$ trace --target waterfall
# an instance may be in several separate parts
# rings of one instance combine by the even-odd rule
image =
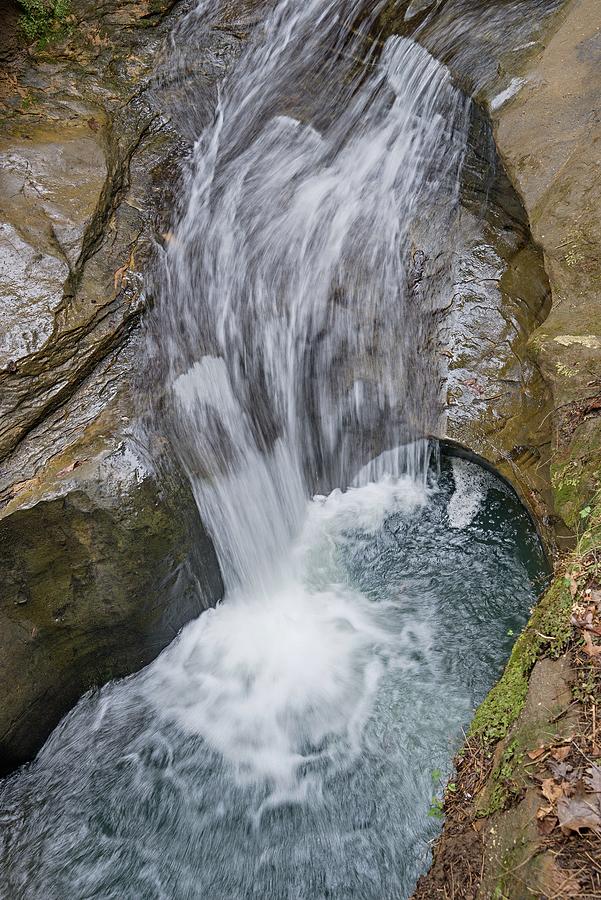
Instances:
[[[473,708],[492,684],[535,596],[534,576],[542,569],[540,548],[528,517],[513,495],[493,475],[475,475],[466,462],[429,476],[429,435],[438,430],[441,405],[436,323],[448,301],[461,168],[466,146],[469,102],[452,84],[448,71],[417,43],[397,35],[381,45],[370,37],[381,5],[355,0],[278,0],[220,85],[211,119],[197,138],[181,189],[179,213],[158,266],[148,338],[148,371],[157,410],[156,419],[190,479],[202,518],[215,544],[226,588],[222,603],[189,624],[146,670],[87,694],[57,728],[33,763],[0,785],[0,865],[8,896],[26,900],[96,897],[105,900],[378,900],[408,897],[425,866],[439,823],[427,813]],[[201,3],[176,34],[193,45],[202,29],[216,26],[212,3]],[[206,116],[206,101],[186,85],[182,93],[191,130]]]
[[[370,458],[403,444],[405,453],[389,454],[415,477],[424,478],[428,455],[421,439],[438,428],[440,382],[435,350],[435,309],[448,302],[450,241],[468,125],[468,100],[452,85],[448,71],[412,40],[395,36],[363,63],[358,61],[370,20],[352,28],[363,12],[361,3],[281,0],[221,86],[213,121],[198,138],[184,189],[186,204],[165,254],[160,293],[154,320],[155,352],[166,375],[168,426],[194,487],[201,514],[215,541],[227,586],[262,579],[280,563],[301,527],[307,498],[318,488],[347,487]]]

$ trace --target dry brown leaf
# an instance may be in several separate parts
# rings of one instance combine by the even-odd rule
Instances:
[[[544,806],[538,808],[536,815],[537,820],[543,819],[549,815],[553,810],[553,806]]]
[[[557,813],[560,826],[565,833],[573,832],[579,833],[583,829],[590,829],[601,835],[601,794],[587,792],[584,784],[581,780],[577,785],[573,797],[561,797],[557,803]]]
[[[130,256],[128,260],[124,265],[119,267],[114,273],[114,287],[115,291],[119,291],[127,285],[128,281],[128,275],[129,271],[133,271],[135,267],[135,259],[133,248],[130,252]]]
[[[527,752],[527,756],[532,760],[536,760],[537,759],[544,754],[545,750],[545,746],[541,746],[537,748]]]
[[[588,768],[584,779],[588,787],[588,789],[594,793],[601,793],[601,766],[597,765],[593,765]]]
[[[573,780],[574,776],[572,766],[564,761],[562,762],[556,762],[553,760],[548,760],[548,766],[553,775],[556,780],[568,779]]]
[[[591,635],[589,631],[584,631],[583,635],[585,647],[584,648],[585,651],[589,656],[594,657],[601,655],[601,646],[593,644]]]
[[[117,291],[123,287],[127,280],[128,263],[116,269],[114,273],[114,290]]]
[[[543,795],[552,805],[564,794],[563,787],[557,784],[553,778],[549,778],[542,781],[541,788]]]
[[[542,835],[546,836],[550,835],[557,825],[558,823],[558,817],[549,815],[543,819],[538,822],[538,827],[539,831]]]
[[[565,760],[569,754],[571,750],[570,744],[565,746],[555,748],[551,751],[551,755],[555,761],[561,762]]]

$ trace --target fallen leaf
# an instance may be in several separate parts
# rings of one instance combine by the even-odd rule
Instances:
[[[597,793],[601,793],[601,766],[597,765],[593,765],[586,770],[586,775],[584,779],[590,791]]]
[[[75,460],[67,466],[62,469],[57,473],[57,477],[62,476],[71,472],[75,469],[81,464],[79,460]]]
[[[586,626],[586,630],[596,635],[601,636],[601,626],[596,626],[591,624]]]
[[[545,750],[545,746],[541,746],[533,750],[527,752],[527,756],[532,760],[537,760],[540,756],[544,754]]]
[[[134,252],[132,248],[128,262],[114,271],[114,290],[119,291],[128,284],[128,275],[129,271],[133,270],[135,266],[135,261]]]
[[[552,760],[548,760],[548,766],[554,777],[558,780],[566,779],[572,771],[572,766],[565,762],[560,762],[558,763]]]
[[[541,785],[541,790],[545,798],[553,805],[564,794],[563,787],[557,784],[553,778],[547,778],[549,779],[544,779]]]
[[[555,748],[551,751],[551,755],[555,761],[561,762],[565,760],[569,754],[571,750],[570,744],[565,746]]]
[[[558,818],[555,816],[547,816],[538,822],[538,827],[539,831],[542,835],[546,836],[550,835],[557,825],[558,823]]]
[[[581,829],[590,829],[601,835],[601,798],[599,794],[587,792],[584,783],[579,781],[573,796],[569,798],[561,797],[557,803],[557,813],[560,826],[565,833],[574,832],[580,833]]]
[[[114,273],[114,290],[117,291],[121,289],[127,281],[126,274],[128,270],[128,265],[126,264],[117,269]]]
[[[543,807],[539,807],[536,814],[536,819],[543,819],[549,815],[553,810],[553,806],[547,806]]]
[[[591,635],[589,631],[584,631],[583,635],[585,647],[584,648],[585,651],[589,656],[594,657],[601,655],[601,646],[593,644]]]

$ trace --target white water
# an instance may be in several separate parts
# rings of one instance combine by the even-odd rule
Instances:
[[[223,608],[198,622],[156,668],[158,706],[232,762],[242,779],[268,778],[279,798],[306,792],[303,747],[320,745],[330,733],[343,740],[346,753],[357,753],[383,667],[378,653],[400,637],[388,632],[382,609],[333,580],[306,582],[306,547],[334,541],[329,527],[362,527],[371,518],[378,528],[395,505],[424,503],[429,454],[421,436],[437,428],[439,386],[430,315],[449,283],[444,254],[458,199],[458,182],[467,134],[467,101],[451,84],[448,71],[413,41],[396,36],[387,41],[378,59],[354,73],[343,60],[332,66],[341,37],[362,11],[362,3],[279,0],[262,33],[246,50],[221,88],[213,122],[197,141],[187,183],[185,209],[166,254],[154,333],[171,403],[168,423],[220,561],[226,590]],[[317,484],[346,488],[354,481],[364,487],[306,504]],[[316,103],[313,113],[294,114],[298,101],[288,99],[304,91]],[[343,49],[347,58],[360,49],[368,19]],[[370,464],[375,449],[385,451]]]
[[[453,478],[455,486],[454,492],[449,502],[447,512],[451,526],[455,528],[463,528],[472,522],[481,508],[490,487],[494,485],[496,480],[494,476],[474,463],[455,458],[452,460]]]
[[[344,59],[335,65],[340,39],[361,10],[362,3],[280,0],[260,36],[244,53],[221,88],[214,121],[197,142],[185,192],[188,202],[166,255],[161,298],[155,317],[156,352],[172,396],[167,422],[195,490],[201,514],[214,539],[227,587],[260,585],[286,564],[290,545],[302,527],[306,500],[318,485],[346,487],[371,456],[437,429],[440,375],[433,351],[432,313],[448,288],[449,233],[457,203],[459,174],[466,138],[468,101],[451,86],[448,72],[413,41],[397,37],[388,40],[378,60],[354,73]],[[423,481],[428,456],[420,444],[410,443],[401,467]],[[315,111],[293,116],[299,94]],[[363,44],[360,35],[344,47],[345,59]]]
[[[3,865],[11,898],[198,898],[205,900],[301,900],[406,897],[424,866],[436,823],[428,817],[434,767],[446,770],[462,724],[500,668],[508,627],[517,628],[534,596],[527,565],[517,554],[528,528],[523,516],[505,522],[498,502],[489,522],[478,518],[485,501],[448,527],[467,492],[452,500],[453,484],[426,477],[430,451],[421,437],[437,428],[439,381],[432,313],[445,300],[468,106],[443,67],[412,41],[395,37],[363,67],[354,62],[370,23],[357,0],[280,0],[222,85],[213,121],[197,141],[187,180],[181,217],[166,251],[153,325],[152,363],[163,375],[161,428],[168,429],[216,547],[227,591],[222,604],[196,621],[144,672],[85,698],[56,731],[33,766],[7,782],[2,789]],[[204,4],[190,27],[213,14]]]
[[[263,590],[233,590],[218,611],[208,613],[187,629],[174,651],[164,654],[155,669],[150,698],[180,725],[201,737],[231,765],[234,776],[243,783],[266,779],[272,803],[305,796],[308,791],[320,791],[321,776],[303,774],[309,762],[315,763],[321,754],[306,753],[306,748],[324,745],[323,756],[338,765],[349,763],[342,758],[360,753],[363,728],[388,656],[404,652],[402,638],[391,625],[387,604],[377,605],[352,586],[335,553],[349,530],[370,533],[381,528],[386,515],[402,509],[409,512],[426,501],[426,494],[407,477],[395,482],[391,479],[320,498],[308,505],[303,531],[286,562]]]

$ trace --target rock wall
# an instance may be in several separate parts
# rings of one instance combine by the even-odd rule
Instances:
[[[496,142],[507,170],[527,210],[533,237],[541,248],[552,288],[552,308],[529,342],[553,395],[554,456],[551,471],[557,510],[573,528],[578,522],[579,513],[598,487],[601,464],[601,32],[601,11],[596,0],[574,0],[563,7],[542,51],[512,70],[506,60],[505,90],[489,99]]]
[[[541,249],[551,289],[551,305],[545,318],[531,334],[527,347],[540,368],[552,396],[548,419],[552,436],[549,470],[553,512],[573,529],[575,550],[556,559],[556,576],[517,643],[501,679],[478,710],[465,743],[456,760],[457,776],[445,799],[446,821],[429,874],[417,885],[416,900],[444,897],[510,900],[595,896],[600,884],[596,861],[601,855],[601,808],[595,779],[600,771],[596,711],[601,689],[601,648],[598,643],[601,603],[599,556],[601,552],[601,265],[601,9],[595,0],[568,0],[522,50],[501,55],[494,75],[479,86],[478,98],[490,116],[499,153],[527,213],[533,237]],[[587,816],[574,818],[576,808]]]
[[[1,635],[0,680],[2,687],[0,758],[5,769],[31,758],[47,735],[84,692],[110,679],[131,673],[153,659],[175,636],[184,623],[197,616],[222,593],[222,585],[213,548],[198,518],[188,485],[175,475],[158,477],[124,442],[120,447],[93,455],[74,472],[59,476],[53,484],[48,472],[42,488],[27,489],[27,499],[9,505],[0,522]]]
[[[185,13],[187,5],[169,0],[72,4],[67,15],[47,26],[48,33],[27,42],[19,23],[20,7],[4,0],[0,46],[0,770],[30,759],[65,712],[89,688],[139,668],[159,653],[184,624],[221,596],[222,586],[217,560],[184,478],[168,466],[164,443],[143,428],[144,394],[137,379],[143,366],[139,320],[148,301],[143,276],[160,235],[185,140],[169,121],[168,104],[153,80],[168,33]],[[214,44],[228,45],[228,39],[216,34]]]

